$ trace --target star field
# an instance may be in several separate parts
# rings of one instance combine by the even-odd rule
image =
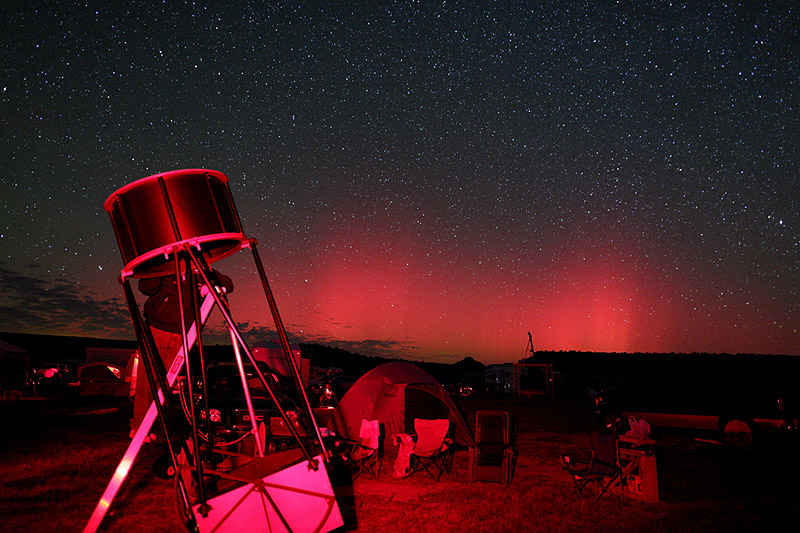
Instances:
[[[144,2],[123,6],[42,2],[0,6],[2,56],[0,186],[0,281],[4,330],[126,337],[133,334],[116,277],[123,265],[103,203],[117,188],[148,175],[183,168],[210,168],[226,173],[247,235],[256,239],[291,341],[328,343],[368,354],[450,361],[472,356],[486,363],[521,359],[531,330],[536,349],[647,352],[800,353],[800,235],[798,227],[800,119],[800,16],[792,3],[679,5],[661,2],[511,2],[469,3],[387,2],[380,6],[319,2],[204,6],[196,3]],[[258,341],[270,334],[271,321],[248,287],[254,268],[239,254],[217,265],[238,283],[232,298],[233,314]]]

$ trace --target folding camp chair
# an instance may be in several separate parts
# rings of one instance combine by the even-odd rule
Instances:
[[[583,498],[586,487],[591,483],[595,484],[597,491],[594,501],[598,500],[611,489],[622,482],[619,457],[618,438],[616,433],[591,431],[591,440],[592,454],[591,458],[580,458],[568,455],[561,455],[561,467],[570,474],[574,484],[575,491]],[[620,496],[624,495],[624,490],[620,490]]]
[[[343,446],[344,448],[343,455],[352,472],[352,479],[357,479],[363,472],[375,479],[379,478],[382,461],[382,450],[380,446],[380,426],[378,420],[363,420],[362,422],[359,435],[359,441],[346,441]]]
[[[425,419],[414,419],[414,424],[416,435],[416,442],[414,450],[410,458],[411,474],[424,469],[434,480],[438,481],[443,473],[449,473],[452,466],[453,451],[451,447],[453,442],[448,436],[450,429],[450,423],[448,419],[429,420]]]
[[[502,483],[506,485],[510,483],[510,474],[513,450],[510,446],[509,425],[509,415],[506,411],[486,410],[479,410],[476,415],[476,446],[470,449],[469,482],[480,481]]]

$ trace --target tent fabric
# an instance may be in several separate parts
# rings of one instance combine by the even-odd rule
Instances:
[[[405,362],[390,362],[379,366],[366,373],[351,387],[340,401],[329,423],[329,428],[345,438],[358,439],[362,420],[378,420],[384,427],[384,447],[388,446],[393,434],[414,433],[414,419],[449,419],[455,428],[454,442],[467,447],[474,447],[475,443],[471,430],[458,408],[436,379],[418,366]]]

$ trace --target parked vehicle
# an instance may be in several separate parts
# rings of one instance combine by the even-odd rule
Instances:
[[[107,362],[90,362],[82,365],[78,367],[78,378],[76,385],[81,396],[107,396],[126,397],[130,395],[130,377],[126,372],[126,368]]]

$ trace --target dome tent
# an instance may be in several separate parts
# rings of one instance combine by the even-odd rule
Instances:
[[[358,439],[362,419],[377,420],[383,426],[384,446],[390,442],[392,434],[403,433],[414,433],[414,419],[449,419],[454,430],[455,442],[466,447],[476,446],[473,435],[461,412],[436,379],[418,366],[405,362],[390,362],[376,367],[363,376],[351,387],[338,404],[330,421],[329,428],[346,438]]]

